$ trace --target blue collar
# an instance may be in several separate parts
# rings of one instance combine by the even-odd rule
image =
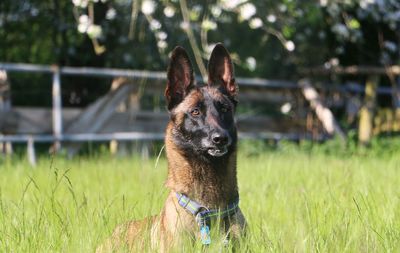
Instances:
[[[203,205],[191,199],[185,195],[180,193],[175,193],[179,204],[181,206],[195,216],[195,219],[199,226],[200,230],[201,240],[203,244],[207,245],[211,243],[210,232],[209,230],[210,226],[210,219],[215,217],[219,217],[221,219],[232,216],[238,211],[239,207],[239,198],[235,201],[231,203],[224,209],[209,209]]]

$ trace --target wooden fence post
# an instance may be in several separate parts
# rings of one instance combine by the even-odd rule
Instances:
[[[365,87],[365,92],[364,103],[360,110],[359,127],[358,135],[359,143],[362,145],[366,145],[370,142],[373,132],[373,117],[376,105],[376,90],[378,85],[379,77],[378,75],[368,76]]]
[[[29,137],[27,144],[27,154],[28,160],[31,166],[34,167],[36,166],[36,154],[34,144],[34,139],[31,137]]]
[[[52,89],[53,113],[52,111],[53,123],[53,135],[58,139],[54,143],[53,151],[56,152],[60,150],[61,146],[60,138],[62,137],[62,106],[61,89],[61,85],[60,70],[58,66],[55,66],[53,70],[54,70],[53,74]]]
[[[393,131],[400,131],[400,77],[397,77],[396,83],[394,85],[393,93],[394,115],[394,120]]]
[[[11,110],[11,103],[10,84],[8,80],[7,72],[4,70],[0,70],[0,114],[3,115],[7,115]],[[12,143],[10,142],[1,142],[0,145],[0,153],[3,153],[8,155],[12,154]],[[2,116],[0,119],[0,134],[5,128],[6,130],[7,121],[7,117]]]

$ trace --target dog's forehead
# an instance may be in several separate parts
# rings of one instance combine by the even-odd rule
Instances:
[[[199,89],[201,90],[201,91],[205,100],[210,101],[222,101],[226,99],[225,95],[222,93],[221,92],[218,88],[210,86],[205,86]]]
[[[184,112],[188,110],[186,109],[193,108],[199,106],[200,103],[211,104],[215,101],[219,101],[221,102],[225,101],[226,103],[230,103],[229,100],[218,88],[214,87],[207,86],[203,86],[192,90],[184,99],[175,109],[175,113]]]
[[[204,96],[202,92],[198,89],[193,89],[184,99],[178,106],[174,109],[175,113],[183,112],[187,111],[188,108],[193,108],[197,106],[200,102],[204,101]]]

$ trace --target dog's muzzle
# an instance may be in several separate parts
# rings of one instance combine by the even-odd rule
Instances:
[[[219,157],[224,155],[228,152],[228,148],[232,141],[229,135],[226,131],[216,131],[212,133],[210,137],[212,145],[207,149],[208,154],[215,157]]]
[[[207,151],[209,155],[216,157],[220,157],[224,155],[228,152],[228,150],[227,146],[225,146],[221,148],[209,148]]]

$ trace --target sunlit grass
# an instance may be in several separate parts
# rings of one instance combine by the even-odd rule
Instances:
[[[240,205],[249,223],[249,233],[240,246],[242,251],[249,250],[253,252],[397,252],[400,246],[400,156],[390,156],[382,158],[368,156],[342,157],[311,154],[291,150],[278,152],[270,151],[254,155],[242,149],[239,157],[238,174],[241,200]],[[115,225],[133,219],[138,219],[160,211],[167,192],[163,186],[166,175],[166,162],[163,157],[156,168],[155,159],[143,160],[137,157],[129,158],[111,157],[107,154],[70,160],[59,158],[40,158],[37,168],[32,168],[22,160],[2,160],[0,164],[0,252],[90,252],[110,234]],[[182,252],[198,251],[200,247],[182,246]],[[216,251],[220,245],[214,245],[211,251]]]

